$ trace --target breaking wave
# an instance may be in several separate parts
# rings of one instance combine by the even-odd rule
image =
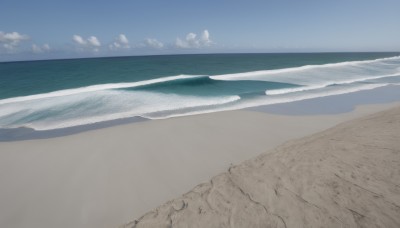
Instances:
[[[392,57],[373,60],[344,62],[331,64],[311,65],[290,68],[219,75],[179,75],[135,82],[126,82],[95,85],[26,96],[9,98],[0,100],[0,128],[9,128],[28,127],[37,130],[47,130],[82,125],[123,118],[139,116],[151,119],[158,119],[195,114],[237,109],[256,106],[290,102],[307,99],[353,92],[381,87],[392,84],[400,84],[400,57]]]

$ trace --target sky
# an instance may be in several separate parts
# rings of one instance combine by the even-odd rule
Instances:
[[[354,51],[400,51],[400,0],[394,0],[272,0],[204,0],[200,1],[180,0],[62,0],[0,0],[0,61],[39,59],[96,57],[109,56],[207,53],[282,52],[331,52]]]

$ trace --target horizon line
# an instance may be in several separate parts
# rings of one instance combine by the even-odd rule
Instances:
[[[25,62],[48,61],[57,61],[70,60],[91,59],[95,59],[118,58],[141,57],[165,56],[173,56],[196,55],[227,55],[250,54],[313,54],[346,53],[389,53],[400,54],[400,51],[312,51],[308,52],[224,52],[202,53],[194,53],[160,54],[138,55],[130,55],[108,56],[86,57],[59,58],[47,59],[40,59],[22,60],[0,61],[0,63],[10,63]]]

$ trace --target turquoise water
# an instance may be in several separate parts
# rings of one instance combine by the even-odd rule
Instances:
[[[314,53],[312,54],[217,54],[128,57],[17,62],[0,63],[0,128],[12,128],[27,127],[39,130],[45,130],[61,128],[136,116],[152,119],[211,112],[287,102],[311,98],[353,92],[380,87],[391,84],[400,84],[400,53]]]

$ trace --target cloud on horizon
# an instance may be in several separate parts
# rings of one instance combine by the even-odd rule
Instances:
[[[93,36],[91,36],[86,39],[85,39],[79,35],[73,35],[73,37],[72,38],[76,45],[78,45],[81,49],[79,50],[86,49],[92,50],[96,52],[100,51],[99,50],[99,47],[101,47],[101,43],[97,37]]]
[[[1,59],[12,59],[47,58],[51,57],[56,58],[94,56],[112,56],[120,54],[125,55],[129,54],[136,55],[147,54],[193,52],[196,53],[206,50],[205,48],[215,44],[210,38],[210,34],[207,30],[203,30],[200,34],[188,33],[184,39],[177,38],[168,42],[161,41],[156,38],[146,38],[140,42],[136,43],[132,43],[125,34],[121,33],[113,38],[110,43],[104,44],[95,35],[85,37],[78,34],[72,35],[72,41],[68,44],[56,44],[51,46],[47,43],[38,44],[30,36],[17,32],[6,32],[0,31],[0,51]]]
[[[210,38],[210,34],[209,34],[208,30],[204,30],[200,36],[199,38],[196,33],[188,33],[185,38],[186,39],[182,39],[178,37],[176,40],[175,45],[178,48],[188,49],[191,48],[199,48],[211,46],[213,43]]]
[[[17,32],[5,33],[1,31],[0,32],[0,43],[1,43],[3,48],[10,52],[10,51],[14,51],[15,47],[16,49],[20,43],[21,42],[29,39],[29,36],[21,34]]]
[[[127,49],[131,48],[129,41],[125,34],[119,34],[118,37],[116,37],[114,42],[113,43],[109,45],[109,49],[112,50],[123,49]]]
[[[36,54],[37,54],[50,51],[51,50],[50,45],[46,44],[45,44],[41,46],[34,44],[32,44],[32,52]]]
[[[156,49],[160,49],[164,47],[164,44],[156,39],[154,38],[146,38],[144,42],[145,46],[151,48]]]

